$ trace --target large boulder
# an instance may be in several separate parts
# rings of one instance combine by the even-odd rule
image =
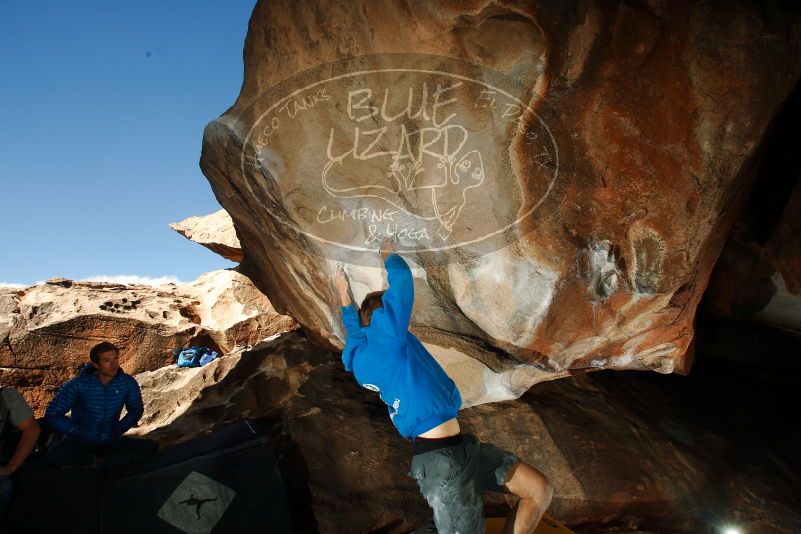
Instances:
[[[245,257],[241,268],[281,311],[297,319],[317,344],[341,349],[344,336],[330,277],[337,262],[345,262],[357,300],[384,283],[375,251],[380,238],[392,235],[414,271],[416,300],[412,327],[466,392],[465,405],[517,397],[535,383],[595,368],[687,373],[692,361],[693,318],[714,264],[753,178],[754,157],[765,133],[801,73],[801,23],[797,10],[783,3],[679,3],[605,6],[592,3],[399,2],[395,1],[308,2],[300,12],[295,1],[260,1],[253,12],[244,52],[245,78],[237,103],[205,129],[201,166],[221,204],[232,217]]]
[[[216,271],[205,274],[193,283],[179,286],[172,284],[159,287],[55,279],[24,289],[0,291],[0,383],[20,389],[37,414],[41,414],[55,391],[88,362],[89,349],[101,341],[111,341],[120,348],[121,365],[127,373],[137,373],[162,367],[173,361],[172,350],[190,343],[204,344],[224,353],[255,344],[266,337],[296,328],[297,324],[291,318],[276,313],[265,296],[258,291],[246,277],[234,271]]]

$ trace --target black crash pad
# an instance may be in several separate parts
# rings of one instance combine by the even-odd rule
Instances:
[[[58,469],[39,467],[29,469],[20,480],[11,509],[0,532],[78,532],[82,534],[175,533],[205,534],[267,532],[284,533],[292,532],[285,491],[274,455],[266,436],[255,423],[244,421],[223,428],[213,433],[160,451],[151,458],[102,475],[96,469]]]

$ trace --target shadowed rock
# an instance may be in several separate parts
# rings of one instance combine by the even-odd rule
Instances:
[[[690,377],[601,372],[545,383],[516,400],[468,408],[460,413],[462,428],[515,453],[545,473],[556,488],[550,514],[565,521],[578,532],[703,532],[732,521],[751,532],[796,532],[801,524],[797,494],[798,478],[788,466],[797,462],[801,436],[795,426],[779,424],[797,404],[798,389],[789,383],[777,390],[774,376],[757,377],[742,364],[703,359]],[[295,444],[300,458],[290,459],[278,453],[287,483],[308,487],[309,497],[321,533],[403,532],[430,520],[430,510],[409,475],[411,446],[392,426],[385,406],[374,393],[357,386],[351,374],[344,371],[338,354],[317,349],[298,332],[291,332],[246,351],[232,354],[199,369],[166,368],[137,375],[143,391],[145,415],[135,432],[159,439],[164,445],[189,439],[224,423],[242,418],[266,418],[276,425],[273,447],[288,440]],[[486,509],[497,516],[507,510],[511,501],[499,494],[487,494]],[[791,356],[798,347],[798,340],[784,351]],[[773,403],[785,403],[789,410],[777,411]],[[707,351],[718,332],[702,343]]]
[[[757,172],[757,182],[731,232],[712,275],[705,300],[707,310],[719,317],[760,322],[779,326],[801,332],[801,154],[798,150],[798,139],[801,133],[801,85],[785,104],[783,110],[766,142]]]

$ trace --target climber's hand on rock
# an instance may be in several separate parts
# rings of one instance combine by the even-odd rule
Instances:
[[[336,266],[333,276],[333,282],[342,303],[342,305],[350,305],[349,288],[349,281],[342,265],[341,264]]]
[[[395,240],[389,237],[385,237],[381,242],[379,248],[379,252],[383,261],[390,254],[396,251]]]

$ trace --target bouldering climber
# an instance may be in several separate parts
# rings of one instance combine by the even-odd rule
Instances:
[[[47,422],[61,434],[61,439],[50,446],[47,456],[52,463],[61,466],[96,466],[106,468],[118,466],[149,455],[157,449],[157,443],[153,440],[121,436],[136,424],[144,413],[140,387],[135,379],[120,368],[118,347],[108,342],[101,342],[90,350],[90,361],[78,375],[63,386],[48,405],[45,416]],[[120,420],[123,405],[128,413]]]
[[[462,402],[458,388],[433,357],[409,329],[414,297],[411,269],[396,251],[393,241],[386,239],[380,245],[379,252],[387,271],[389,289],[368,293],[358,310],[351,298],[348,278],[342,267],[338,265],[333,276],[333,282],[340,298],[342,319],[346,330],[345,346],[342,355],[343,364],[361,386],[376,392],[388,406],[389,416],[400,434],[413,441],[413,453],[409,475],[416,480],[423,495],[433,510],[434,522],[439,533],[484,533],[483,491],[509,492],[520,498],[507,519],[504,532],[518,534],[533,532],[551,501],[552,488],[545,475],[513,454],[488,443],[482,443],[472,434],[461,431],[457,414]]]

